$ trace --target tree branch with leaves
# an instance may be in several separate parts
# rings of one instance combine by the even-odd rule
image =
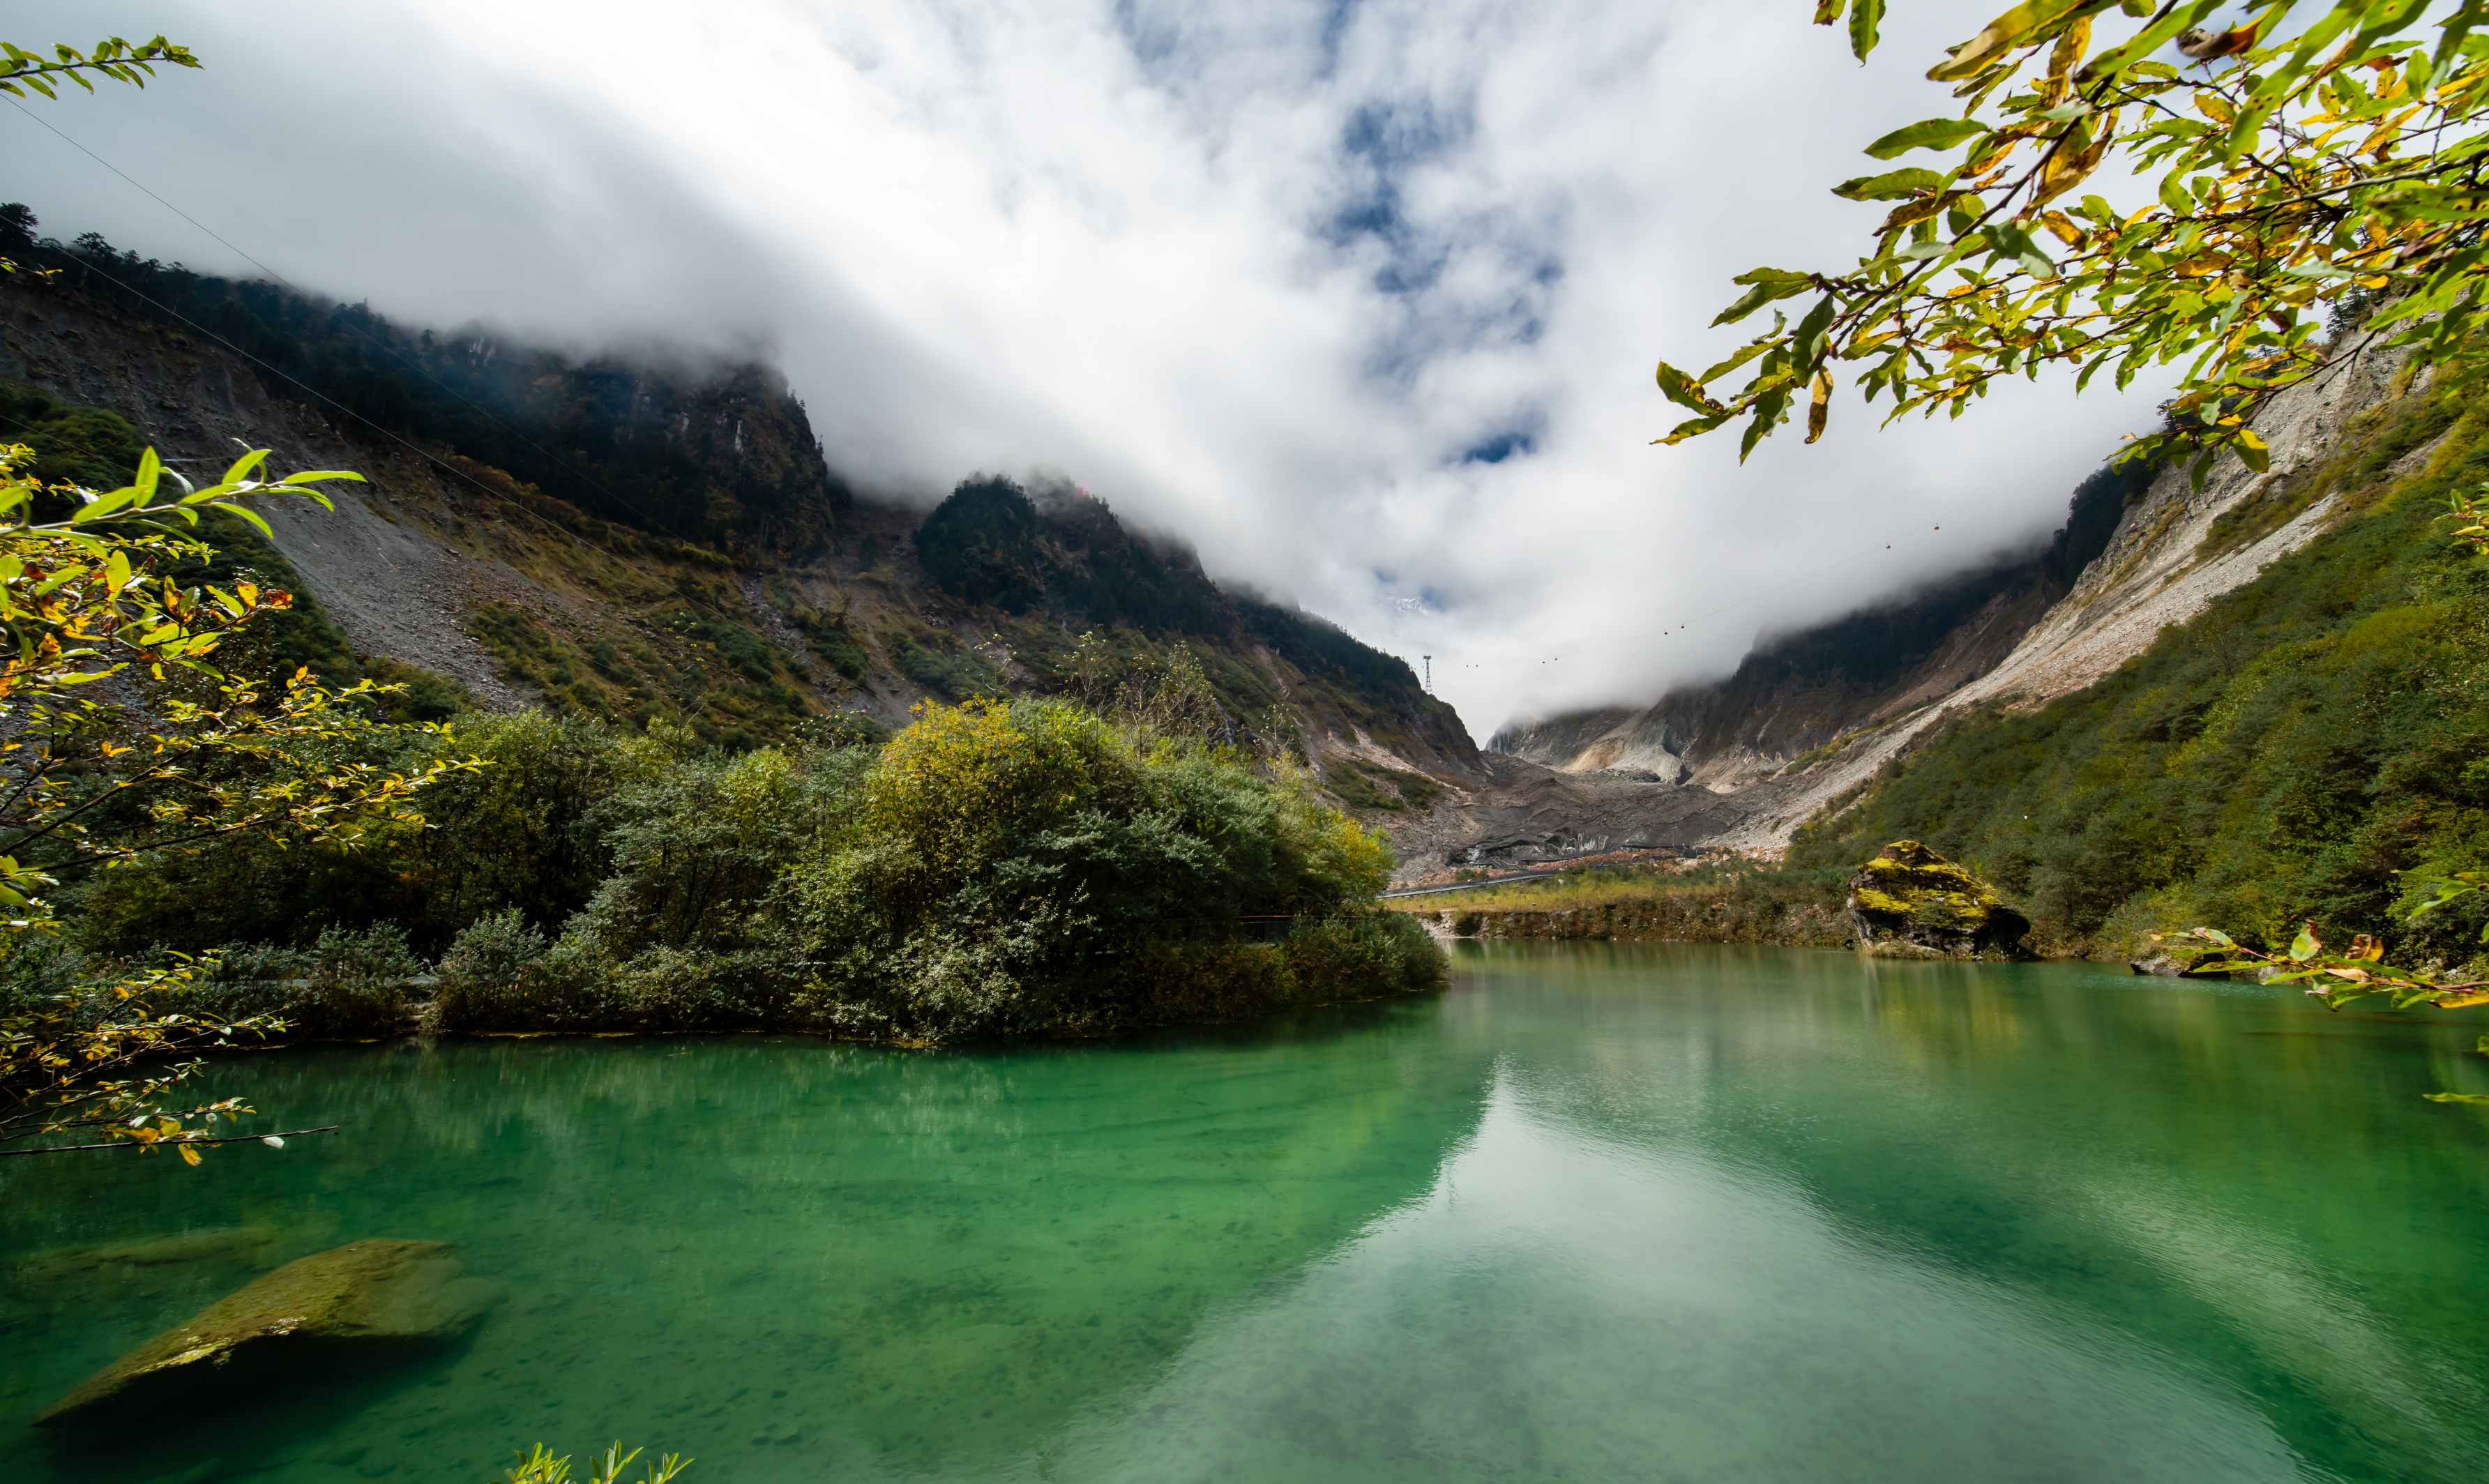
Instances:
[[[2130,457],[2191,451],[2199,479],[2223,446],[2261,471],[2268,455],[2251,423],[2273,395],[2320,374],[2348,350],[2381,342],[2401,348],[2447,387],[2474,384],[2489,369],[2482,227],[2489,208],[2489,4],[2468,0],[2434,17],[2422,0],[2271,0],[2234,27],[2208,27],[2219,1],[2028,0],[2000,15],[1927,73],[1963,100],[1961,112],[1894,128],[1864,147],[1879,162],[1931,151],[1940,158],[1860,176],[1832,187],[1846,199],[1895,203],[1851,269],[1836,271],[1758,268],[1733,280],[1745,290],[1713,323],[1737,324],[1787,300],[1813,298],[1794,324],[1774,307],[1772,328],[1699,375],[1661,363],[1660,389],[1694,414],[1657,442],[1673,444],[1743,421],[1742,457],[1805,405],[1808,442],[1822,436],[1843,371],[1867,403],[1889,402],[1888,421],[1908,413],[1960,414],[1999,379],[2064,366],[2083,387],[2103,371],[2121,388],[2149,369],[2183,363],[2167,431],[2136,442]],[[2359,287],[2381,304],[2348,347],[2326,342],[2321,303]],[[1878,42],[1881,0],[1821,0],[1815,19],[1831,25],[1847,10],[1851,49],[1863,61]],[[2114,164],[2133,176],[2141,205],[2080,189]],[[2105,39],[2095,28],[2122,18],[2132,26]]]
[[[329,470],[266,478],[267,450],[248,451],[214,486],[194,488],[146,451],[131,485],[101,493],[23,476],[30,449],[0,447],[0,962],[60,927],[44,890],[59,883],[44,856],[95,870],[246,832],[276,847],[314,842],[350,848],[382,830],[422,827],[414,798],[441,778],[481,766],[476,760],[438,758],[411,774],[386,770],[356,755],[383,728],[363,702],[395,690],[366,681],[336,691],[299,671],[269,703],[260,685],[220,671],[213,660],[222,641],[257,617],[288,608],[291,595],[251,585],[185,587],[164,573],[210,551],[192,533],[205,514],[220,511],[268,528],[249,499],[297,495],[329,508],[321,486],[360,476]],[[73,1134],[137,1148],[174,1147],[192,1164],[227,1120],[250,1110],[232,1099],[174,1106],[167,1098],[201,1067],[195,1052],[282,1031],[282,1020],[158,1013],[214,965],[186,960],[82,992],[47,994],[0,1012],[0,1147]],[[136,824],[106,834],[95,822],[117,810]],[[413,728],[449,739],[446,726],[428,724]]]
[[[69,82],[92,94],[95,90],[92,77],[99,76],[143,89],[157,64],[191,69],[203,66],[186,46],[170,43],[161,35],[134,44],[119,37],[108,37],[87,52],[66,44],[54,44],[50,61],[7,42],[0,42],[0,91],[23,99],[30,89],[47,99],[57,99],[56,83]]]

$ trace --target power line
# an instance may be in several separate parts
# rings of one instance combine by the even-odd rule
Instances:
[[[84,269],[294,386],[312,399],[336,410],[473,489],[488,500],[521,513],[578,545],[589,546],[619,565],[624,559],[601,543],[574,532],[439,458],[429,450],[323,392],[172,307],[82,259]],[[250,254],[210,229],[38,115],[12,100],[19,111],[137,189],[299,294],[303,292]],[[655,519],[545,450],[434,377],[417,363],[409,361],[414,370],[515,437],[630,511],[656,525]],[[671,595],[724,621],[742,626],[742,619],[675,585]],[[396,350],[350,325],[367,340],[404,358]]]
[[[529,507],[504,496],[411,441],[379,424],[354,409],[336,401],[193,320],[101,271],[92,270],[110,283],[302,390],[307,395],[333,408],[473,488],[488,499],[527,516],[576,544],[590,547],[619,565],[624,559],[603,544],[570,530]],[[677,585],[670,590],[673,598],[738,627],[743,626],[742,617],[718,609],[703,598]]]
[[[365,342],[391,356],[440,389],[610,499],[653,524],[663,524],[652,514],[638,508],[561,458],[503,422],[486,407],[472,400],[432,374],[430,370],[395,347],[350,323],[346,327]],[[28,118],[247,262],[279,284],[307,299],[311,296],[268,265],[203,223],[13,98],[9,102]]]

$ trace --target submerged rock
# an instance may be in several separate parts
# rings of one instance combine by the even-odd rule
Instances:
[[[210,1391],[228,1392],[262,1386],[307,1369],[326,1371],[357,1360],[386,1358],[392,1350],[462,1334],[500,1296],[495,1285],[466,1275],[449,1243],[371,1238],[296,1261],[276,1270],[104,1367],[35,1419],[38,1426],[54,1426],[113,1416],[116,1422],[192,1408]]]
[[[52,1282],[99,1270],[126,1267],[151,1267],[250,1256],[254,1250],[274,1241],[275,1233],[268,1227],[247,1226],[184,1233],[165,1238],[90,1247],[54,1250],[34,1255],[18,1265],[16,1274],[21,1283]]]
[[[1911,957],[1960,957],[2015,954],[2031,926],[2027,918],[2005,903],[1991,888],[1963,868],[1947,861],[1918,842],[1904,840],[1887,845],[1850,879],[1845,908],[1865,947],[1881,955]]]

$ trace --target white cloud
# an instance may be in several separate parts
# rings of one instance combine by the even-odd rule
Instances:
[[[713,0],[704,6],[189,1],[148,16],[211,62],[130,96],[34,106],[97,151],[296,281],[427,324],[482,318],[564,342],[647,337],[770,349],[806,398],[835,459],[865,479],[926,499],[974,469],[1070,471],[1131,517],[1193,540],[1215,573],[1292,595],[1392,652],[1435,654],[1438,684],[1482,737],[1511,711],[1638,696],[1730,668],[1758,631],[1822,617],[2051,528],[2086,467],[2150,415],[2150,399],[2020,385],[1960,422],[1883,431],[1852,405],[1816,448],[1778,437],[1741,470],[1728,442],[1657,450],[1646,441],[1677,419],[1649,384],[1655,357],[1700,362],[1738,332],[1702,328],[1745,267],[1841,265],[1874,212],[1828,196],[1863,140],[1947,104],[1917,73],[1941,45],[1977,29],[1990,4],[1911,7],[1866,70],[1798,4],[1731,7],[1640,0],[1378,0],[1367,5]],[[19,194],[58,229],[228,270],[225,250],[19,117],[0,111]],[[85,40],[92,5],[17,6],[12,41]]]

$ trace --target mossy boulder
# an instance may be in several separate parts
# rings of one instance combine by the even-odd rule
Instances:
[[[1904,840],[1888,844],[1851,878],[1845,906],[1864,947],[1900,956],[2012,956],[2032,926],[2023,915],[2005,903],[1988,884],[1917,842]]]
[[[108,1421],[117,1429],[186,1412],[205,1400],[280,1384],[291,1378],[387,1359],[416,1346],[457,1337],[500,1297],[495,1285],[468,1276],[447,1242],[371,1238],[296,1261],[276,1270],[102,1368],[35,1419],[41,1427]]]

